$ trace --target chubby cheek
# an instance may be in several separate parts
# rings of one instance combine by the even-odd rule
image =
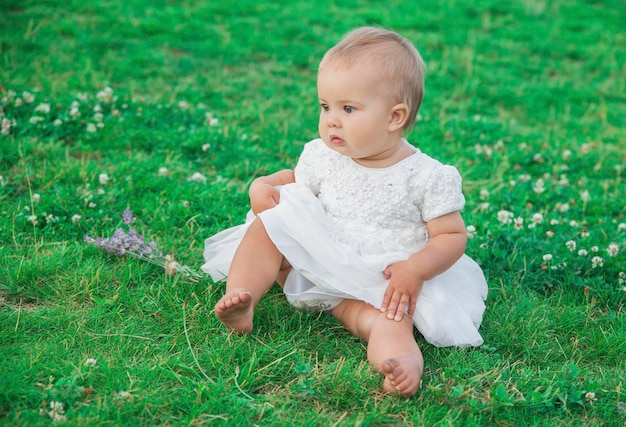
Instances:
[[[321,138],[325,140],[326,137],[327,139],[327,133],[328,135],[327,129],[328,129],[321,115],[320,116],[318,123],[318,131]]]

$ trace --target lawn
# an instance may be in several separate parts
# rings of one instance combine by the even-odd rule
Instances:
[[[3,425],[231,425],[626,426],[626,130],[626,40],[624,3],[616,0],[428,2],[338,0],[262,2],[131,0],[59,1],[5,0],[0,7],[0,416]],[[116,230],[133,228],[181,265],[200,271],[204,238],[243,221],[248,208],[247,188],[254,177],[294,165],[305,142],[316,137],[318,108],[315,85],[317,61],[347,31],[361,25],[383,26],[397,31],[415,43],[427,63],[426,96],[415,128],[407,138],[423,151],[460,169],[467,203],[462,213],[471,236],[466,252],[482,266],[490,286],[482,331],[484,346],[468,349],[433,347],[415,333],[427,363],[421,389],[412,400],[382,394],[380,376],[367,365],[365,346],[328,315],[294,310],[274,288],[257,308],[254,333],[244,337],[230,336],[212,312],[225,287],[203,276],[197,281],[142,260],[107,253],[83,238],[111,238]],[[126,208],[135,216],[130,227],[123,221]]]

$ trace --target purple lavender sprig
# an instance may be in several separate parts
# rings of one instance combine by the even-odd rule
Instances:
[[[126,209],[122,215],[124,224],[129,227],[128,232],[118,227],[111,238],[95,238],[85,235],[83,240],[87,243],[99,247],[110,253],[125,256],[131,256],[159,266],[165,269],[167,275],[172,275],[175,273],[180,273],[188,280],[192,282],[198,282],[202,275],[189,267],[176,262],[171,255],[165,255],[158,249],[157,245],[154,241],[146,242],[145,237],[139,233],[131,225],[133,221],[133,215],[131,209]]]

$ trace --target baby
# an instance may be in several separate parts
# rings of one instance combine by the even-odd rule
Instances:
[[[464,254],[467,237],[464,222],[459,212],[465,203],[458,171],[426,155],[402,137],[414,124],[423,96],[424,63],[413,45],[395,32],[369,27],[355,29],[325,54],[318,68],[317,85],[320,109],[319,138],[306,144],[294,170],[284,170],[255,179],[249,189],[251,210],[246,223],[221,232],[206,240],[203,270],[217,281],[227,277],[225,295],[215,304],[215,313],[228,329],[240,334],[252,332],[254,310],[263,295],[276,281],[294,306],[327,311],[367,344],[367,357],[372,366],[384,376],[383,389],[406,396],[413,396],[419,388],[425,362],[414,335],[414,325],[429,343],[439,346],[479,346],[483,341],[478,331],[485,307],[487,285],[480,266]]]

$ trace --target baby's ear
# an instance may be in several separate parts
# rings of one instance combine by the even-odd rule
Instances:
[[[409,110],[408,106],[404,103],[394,105],[391,109],[391,115],[388,127],[389,132],[394,132],[400,129],[404,129],[409,117]]]

